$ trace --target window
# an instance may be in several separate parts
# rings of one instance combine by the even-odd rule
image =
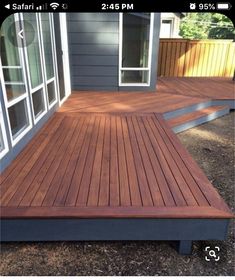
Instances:
[[[11,138],[13,145],[21,139],[27,132],[31,127],[29,100],[27,91],[25,70],[23,56],[23,51],[21,47],[19,47],[19,42],[17,42],[17,35],[20,29],[19,22],[19,18],[17,14],[8,17],[3,23],[1,29],[1,53],[2,73],[4,80],[5,86],[3,90],[4,94],[4,100],[7,112],[7,116],[10,130]],[[4,134],[3,129],[3,125],[1,122],[1,140]],[[3,147],[2,140],[1,141],[1,147]]]
[[[129,70],[128,71],[124,70],[121,71],[122,83],[142,83],[147,84],[148,82],[149,71],[145,70],[141,71],[137,70],[133,71]]]
[[[1,105],[0,103],[0,160],[8,151],[8,145],[6,135],[6,131],[4,123],[2,110]]]
[[[53,53],[53,37],[52,22],[52,18],[50,14],[42,13],[40,15],[41,31],[42,29],[41,35],[42,33],[42,45],[43,55],[45,63],[45,79],[47,86],[46,88],[47,94],[48,105],[50,109],[57,101],[57,94],[55,84],[55,63]]]
[[[0,45],[3,72],[6,88],[8,102],[22,95],[26,92],[26,87],[25,89],[24,81],[22,65],[19,51],[17,47],[18,43],[16,39],[17,38],[16,29],[19,27],[15,25],[15,19],[13,15],[9,16],[3,23],[1,29],[1,47]]]
[[[40,15],[41,17],[42,35],[43,39],[43,45],[45,60],[46,70],[46,74],[47,80],[48,80],[54,77],[54,66],[52,48],[52,42],[50,26],[50,21],[49,14],[43,14],[43,13]]]
[[[32,25],[35,33],[33,42],[27,46],[26,51],[27,64],[28,76],[30,77],[29,81],[31,98],[33,104],[33,108],[34,122],[36,123],[46,112],[46,105],[45,90],[43,78],[43,62],[40,47],[40,43],[38,15],[34,13],[26,13],[23,15],[23,19],[28,22]],[[27,25],[25,25],[25,41],[33,35],[31,34],[32,30],[31,29],[27,29]]]
[[[171,38],[172,36],[172,30],[173,24],[173,20],[169,19],[170,20],[165,19],[165,20],[163,19],[161,23],[160,34],[160,38]]]
[[[0,77],[3,85],[4,107],[6,107],[7,121],[7,128],[9,131],[12,147],[32,128],[32,125],[37,123],[57,101],[56,64],[53,23],[53,19],[51,14],[24,13],[10,15],[3,23],[0,32]],[[4,138],[5,128],[0,118],[0,157],[6,149],[6,144]],[[23,40],[17,34],[23,29]]]
[[[37,118],[42,113],[45,111],[45,104],[43,94],[43,90],[41,89],[39,90],[38,90],[32,93],[33,107],[35,118]]]
[[[54,81],[47,84],[47,89],[49,104],[52,104],[56,99],[55,85]]]
[[[27,107],[25,100],[23,100],[19,102],[8,108],[8,111],[11,129],[12,134],[13,138],[14,139],[29,125],[27,109],[26,111],[26,105]]]
[[[119,85],[133,85],[148,86],[150,82],[151,55],[151,50],[153,31],[153,14],[149,13],[121,13],[120,24],[121,24],[120,28],[121,32],[119,60],[120,69],[119,74]]]

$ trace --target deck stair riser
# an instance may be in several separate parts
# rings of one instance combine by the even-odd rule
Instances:
[[[192,106],[187,106],[182,108],[170,111],[163,114],[164,119],[167,120],[178,117],[179,116],[193,112],[199,110],[212,106],[212,101],[210,100],[208,101],[207,101],[191,105]]]
[[[198,110],[178,117],[179,118],[173,118],[169,120],[168,121],[168,125],[169,124],[174,132],[177,133],[181,132],[199,125],[210,121],[225,115],[229,113],[230,109],[229,107],[225,106],[212,106],[205,109]]]
[[[235,100],[230,99],[226,100],[220,100],[222,99],[218,100],[217,98],[217,100],[213,100],[212,103],[213,106],[227,106],[231,109],[229,110],[234,110],[235,108]]]

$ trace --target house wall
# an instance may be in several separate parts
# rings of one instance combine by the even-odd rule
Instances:
[[[152,63],[151,70],[151,77],[150,86],[119,86],[118,82],[119,60],[119,13],[71,13],[67,15],[68,30],[69,50],[70,61],[71,81],[72,90],[109,90],[114,91],[129,90],[152,91],[156,89],[157,63],[159,38],[160,24],[160,14],[155,12],[154,21],[153,46],[151,56]]]
[[[67,15],[68,25],[69,50],[70,58],[71,82],[72,89],[81,90],[118,90],[118,67],[119,21],[119,17],[118,13],[71,13]]]
[[[161,13],[161,26],[163,20],[170,20],[171,22],[171,33],[169,37],[167,38],[180,38],[181,36],[179,35],[180,19],[180,13]],[[160,31],[160,38],[165,38],[167,37],[162,35]]]

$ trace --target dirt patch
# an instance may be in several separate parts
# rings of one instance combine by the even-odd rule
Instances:
[[[194,242],[193,249],[193,254],[190,256],[180,256],[175,249],[175,243],[165,242],[56,242],[34,243],[4,243],[1,247],[1,252],[0,275],[7,275],[121,275],[234,275],[234,252],[235,246],[232,225],[230,227],[228,239],[224,241]],[[234,120],[235,112],[211,122],[189,130],[178,135],[183,144],[204,171],[209,179],[218,190],[233,211],[234,207]],[[220,260],[216,262],[212,260],[206,263],[204,250],[205,246],[220,246]]]

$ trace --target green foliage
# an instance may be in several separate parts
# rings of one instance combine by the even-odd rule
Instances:
[[[233,24],[229,18],[224,15],[216,13],[188,13],[186,17],[181,21],[179,35],[187,39],[234,39],[235,32]]]

